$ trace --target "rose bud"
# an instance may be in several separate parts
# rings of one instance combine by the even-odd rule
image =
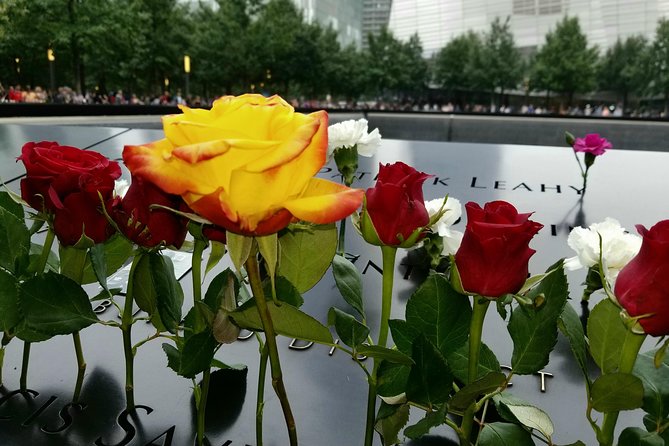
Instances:
[[[669,220],[664,220],[657,223],[649,230],[640,224],[635,227],[643,239],[639,253],[619,272],[615,285],[614,293],[619,303],[631,317],[648,316],[639,318],[639,322],[646,333],[655,336],[663,336],[669,334]]]
[[[430,175],[420,172],[400,161],[393,164],[380,165],[376,185],[366,190],[366,200],[361,219],[361,231],[366,241],[372,244],[394,246],[409,247],[413,245],[425,235],[421,232],[415,233],[430,224],[430,217],[424,203],[422,187],[423,183]]]
[[[470,202],[465,205],[467,214],[467,223],[461,245],[454,257],[462,287],[467,293],[496,298],[505,294],[518,292],[528,276],[528,261],[535,251],[529,247],[529,242],[544,225],[528,219],[532,213],[519,214],[514,206],[504,201],[494,201],[485,204],[483,209],[476,203]]]
[[[138,176],[133,176],[130,186],[123,198],[112,210],[112,217],[124,235],[137,244],[144,247],[151,248],[159,245],[172,246],[180,248],[184,241],[187,231],[187,219],[169,210],[150,207],[155,204],[180,211],[184,204],[180,196],[168,194],[150,182]]]

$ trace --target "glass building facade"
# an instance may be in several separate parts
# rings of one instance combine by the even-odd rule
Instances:
[[[339,43],[343,46],[354,45],[359,49],[362,42],[362,25],[361,18],[363,14],[363,5],[361,0],[292,0],[303,12],[305,20],[309,23],[319,22],[324,27],[330,26],[337,32]]]
[[[530,52],[545,42],[545,34],[555,26],[564,16],[577,17],[590,45],[597,45],[602,51],[612,46],[617,39],[640,34],[652,39],[659,18],[669,16],[669,0],[447,0],[393,0],[389,23],[389,27],[397,38],[404,41],[417,32],[424,47],[424,56],[431,56],[453,38],[469,30],[484,32],[489,30],[491,22],[498,16],[503,20],[508,16],[517,47]]]

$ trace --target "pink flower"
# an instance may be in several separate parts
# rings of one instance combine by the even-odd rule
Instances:
[[[583,138],[576,138],[572,146],[574,151],[588,153],[597,156],[604,154],[606,150],[612,148],[612,144],[607,140],[599,136],[599,134],[588,134]]]

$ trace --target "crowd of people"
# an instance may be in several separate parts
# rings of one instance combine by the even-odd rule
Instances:
[[[615,117],[664,118],[664,113],[646,106],[624,111],[622,104],[612,104],[600,103],[575,105],[570,107],[558,106],[544,106],[527,103],[519,105],[503,105],[472,103],[461,103],[436,99],[431,101],[407,99],[400,100],[338,101],[328,97],[322,100],[293,98],[289,100],[294,107],[303,109],[358,110],[372,110],[408,112],[477,113],[504,114]],[[173,94],[166,90],[160,95],[147,96],[140,96],[120,90],[105,93],[99,89],[80,93],[67,86],[59,87],[52,95],[40,86],[24,88],[20,85],[9,86],[6,90],[0,83],[0,103],[35,103],[80,104],[143,105],[173,105],[184,104],[195,107],[210,107],[215,98],[206,98],[199,96],[185,96],[179,89]],[[543,98],[534,98],[541,102]]]

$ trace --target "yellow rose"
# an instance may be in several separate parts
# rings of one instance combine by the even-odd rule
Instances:
[[[123,153],[124,162],[133,175],[146,178],[168,193],[181,195],[193,211],[227,230],[244,235],[263,235],[275,233],[297,219],[320,224],[332,222],[346,217],[359,207],[364,193],[333,182],[314,177],[326,162],[328,117],[325,110],[309,114],[296,113],[292,107],[277,95],[267,98],[260,95],[248,94],[236,97],[226,96],[216,100],[210,110],[196,109],[180,106],[183,114],[163,117],[165,138],[145,145],[125,147]]]

